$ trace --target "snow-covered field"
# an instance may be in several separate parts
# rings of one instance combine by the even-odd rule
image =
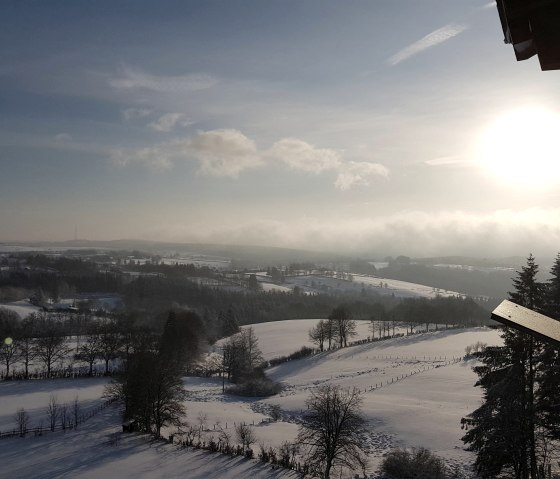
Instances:
[[[414,296],[429,298],[433,298],[437,296],[448,297],[465,297],[464,294],[452,291],[445,290],[424,285],[397,280],[363,275],[353,274],[353,281],[359,284],[378,286],[382,283],[383,285],[383,289],[394,292],[397,297],[399,292],[405,291],[410,293]]]
[[[17,313],[22,319],[30,314],[42,311],[42,308],[35,306],[31,304],[26,300],[21,300],[16,302],[6,303],[0,303],[0,307],[8,309]]]
[[[300,349],[304,346],[315,348],[316,346],[309,339],[308,332],[312,327],[316,325],[319,319],[300,319],[296,320],[288,320],[250,325],[259,339],[259,346],[263,353],[264,359],[268,360],[279,357],[288,355]],[[356,330],[356,336],[351,338],[351,341],[361,340],[372,336],[370,329],[370,321],[358,320]],[[406,329],[402,327],[395,327],[395,333],[405,333]],[[420,323],[417,330],[423,330],[425,326]],[[289,338],[286,336],[289,330]],[[375,335],[378,336],[377,330]]]
[[[279,395],[263,399],[239,398],[222,394],[221,378],[184,378],[188,396],[186,403],[189,424],[203,427],[207,439],[221,427],[233,432],[234,423],[254,424],[258,444],[277,446],[296,437],[299,419],[306,408],[305,401],[313,389],[328,382],[361,390],[363,413],[368,422],[368,437],[364,439],[369,449],[370,463],[369,471],[374,473],[385,452],[396,446],[426,446],[453,464],[466,467],[473,461],[472,454],[462,449],[460,418],[475,409],[480,401],[480,391],[472,386],[477,379],[471,369],[473,364],[462,360],[465,347],[478,341],[494,345],[500,342],[498,331],[484,328],[445,330],[354,346],[279,365],[269,370],[269,375],[286,387]],[[254,462],[197,451],[180,450],[177,446],[150,443],[135,435],[122,435],[119,444],[110,445],[110,434],[120,431],[119,408],[112,406],[91,419],[78,431],[48,434],[42,437],[3,439],[0,445],[0,467],[3,477],[49,478],[56,477],[138,477],[241,478],[249,477],[266,478],[297,477],[287,471],[275,471]],[[24,406],[39,416],[51,392],[72,401],[76,394],[91,401],[101,394],[102,380],[0,382],[0,427],[8,427],[18,407]],[[307,330],[316,320],[298,320],[254,325],[264,356],[271,357],[295,351],[307,342]],[[282,407],[282,421],[270,422],[269,415],[272,404]],[[82,389],[75,393],[72,384]]]
[[[296,286],[300,287],[302,291],[308,294],[316,294],[320,292],[337,292],[342,293],[367,291],[380,295],[391,295],[402,298],[416,297],[433,298],[438,296],[447,297],[466,297],[463,293],[445,290],[425,285],[380,277],[367,275],[351,274],[351,280],[328,276],[312,275],[286,277],[282,286],[272,283],[270,278],[264,273],[258,273],[257,277],[262,287],[267,291],[273,290],[284,291],[288,289],[292,289]]]

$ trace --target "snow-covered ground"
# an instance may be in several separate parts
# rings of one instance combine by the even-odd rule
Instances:
[[[448,297],[448,296],[457,297],[466,297],[462,293],[435,288],[429,286],[397,280],[371,276],[353,274],[353,282],[360,284],[376,286],[394,293],[397,297],[397,293],[403,291],[411,293],[415,296],[429,298],[433,298],[437,296]]]
[[[316,346],[309,339],[308,334],[309,330],[317,324],[320,319],[300,319],[296,320],[288,320],[250,325],[254,331],[259,340],[259,346],[263,353],[264,359],[268,360],[279,357],[288,355],[300,349],[304,346],[315,348]],[[363,320],[357,320],[356,336],[349,339],[352,341],[360,340],[371,337],[370,322]],[[395,327],[395,333],[406,333],[405,328],[401,327]],[[418,325],[419,330],[423,329],[425,325]],[[287,340],[287,331],[291,331]],[[377,338],[378,332],[375,333]]]
[[[426,446],[453,464],[467,467],[473,460],[472,454],[462,449],[460,419],[480,404],[480,390],[472,386],[476,380],[471,363],[461,360],[466,346],[480,341],[490,344],[500,344],[499,331],[483,328],[444,330],[359,345],[281,364],[269,370],[269,375],[286,387],[279,395],[264,399],[240,398],[222,394],[221,378],[185,378],[187,419],[191,425],[202,426],[206,440],[221,428],[233,433],[233,424],[241,422],[253,425],[258,444],[278,446],[284,441],[293,441],[297,434],[298,422],[306,408],[305,402],[312,390],[327,382],[360,389],[362,399],[362,409],[368,423],[368,435],[364,440],[369,450],[370,472],[375,471],[385,452],[396,446]],[[287,471],[277,471],[250,461],[197,451],[180,450],[177,446],[150,443],[135,435],[122,435],[119,445],[110,445],[110,435],[120,430],[120,420],[117,408],[112,406],[90,420],[78,431],[48,434],[42,437],[3,439],[0,445],[0,461],[3,477],[49,478],[56,477],[146,477],[233,478],[250,477],[265,478],[296,477]],[[92,401],[101,394],[102,380],[0,382],[0,428],[8,426],[20,404],[39,415],[52,392],[71,401],[75,396]],[[254,325],[264,356],[271,357],[294,351],[307,342],[307,329],[318,320],[299,320]],[[271,422],[269,415],[272,404],[282,407],[282,421]]]
[[[29,314],[42,311],[42,308],[33,305],[26,300],[21,300],[16,302],[6,303],[0,303],[0,307],[8,309],[17,313],[22,319],[29,315]]]

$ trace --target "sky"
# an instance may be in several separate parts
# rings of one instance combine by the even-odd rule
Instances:
[[[358,1],[300,0],[60,1],[4,0],[0,10],[0,241],[59,241],[75,238],[95,240],[130,239],[279,246],[383,257],[398,254],[421,256],[465,254],[479,257],[538,254],[554,256],[560,247],[560,153],[553,140],[560,129],[560,71],[541,72],[537,57],[516,63],[512,45],[505,45],[495,3],[484,0],[380,0]]]

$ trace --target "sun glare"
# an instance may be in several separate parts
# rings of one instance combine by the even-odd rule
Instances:
[[[484,170],[488,172],[502,182],[513,186],[542,187],[550,186],[560,181],[560,114],[543,108],[521,108],[503,114],[486,127],[482,135],[479,146],[480,150],[478,156]]]

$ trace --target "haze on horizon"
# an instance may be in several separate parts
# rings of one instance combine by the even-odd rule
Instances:
[[[66,2],[24,2],[9,0],[2,3],[0,69],[0,241],[73,239],[76,224],[81,238],[106,240],[128,238],[178,242],[235,243],[374,254],[443,255],[556,255],[560,241],[560,155],[556,138],[560,127],[558,72],[541,72],[536,58],[517,64],[510,46],[505,46],[494,1],[409,0],[357,2],[321,1],[195,0]]]

